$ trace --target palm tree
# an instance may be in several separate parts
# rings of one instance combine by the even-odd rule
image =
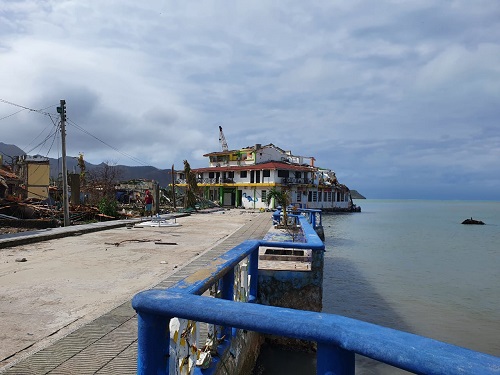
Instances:
[[[276,203],[282,207],[284,224],[286,226],[288,225],[287,208],[288,204],[289,206],[290,198],[288,192],[284,190],[277,190],[274,186],[268,193],[266,198],[266,202],[268,206],[269,206],[272,200],[274,199],[275,203]]]
[[[198,192],[198,187],[195,173],[192,171],[190,166],[187,160],[184,160],[184,172],[187,184],[186,188],[185,205],[186,208],[191,207],[195,207],[197,201],[196,196]]]

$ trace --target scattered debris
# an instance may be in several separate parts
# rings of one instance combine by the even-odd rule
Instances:
[[[19,262],[26,262],[27,260],[27,259],[23,257],[24,258],[16,258],[16,260],[14,261]]]
[[[161,242],[161,240],[155,239],[126,239],[128,240],[123,240],[119,242],[111,243],[104,243],[107,245],[113,245],[117,247],[121,244],[125,243],[126,242],[133,242],[142,243],[149,242],[153,242],[158,243],[156,242]]]

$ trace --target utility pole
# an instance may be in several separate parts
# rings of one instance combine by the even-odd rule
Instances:
[[[176,203],[175,186],[175,177],[174,164],[172,164],[171,173],[172,186],[172,190],[173,208],[175,212],[176,210]]]
[[[66,134],[65,130],[66,110],[66,104],[65,100],[60,100],[60,107],[57,107],[57,112],[60,113],[61,119],[61,133],[62,155],[62,163],[63,193],[63,202],[64,222],[64,226],[70,226],[69,210],[68,183],[67,176],[66,153]]]

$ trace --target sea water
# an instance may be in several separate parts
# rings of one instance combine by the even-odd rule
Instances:
[[[421,335],[490,354],[500,357],[500,202],[472,201],[371,200],[356,200],[362,208],[362,213],[355,213],[323,216],[326,246],[324,276],[323,311],[346,316]],[[357,361],[357,374],[398,374],[402,372],[359,357]],[[484,221],[486,225],[462,225],[462,221],[471,217]]]
[[[326,248],[324,270],[323,312],[337,314],[428,337],[500,357],[500,202],[472,201],[372,200],[356,200],[356,204],[362,207],[362,212],[356,213],[323,215]],[[286,351],[267,351],[257,374],[316,374],[310,357]],[[407,372],[356,355],[356,374],[403,374]],[[484,221],[486,225],[461,225],[462,221],[471,217]]]

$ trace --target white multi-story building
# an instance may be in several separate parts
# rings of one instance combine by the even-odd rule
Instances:
[[[333,171],[314,167],[314,157],[295,156],[289,151],[285,151],[271,144],[267,145],[255,144],[257,145],[240,149],[209,153],[204,156],[209,158],[209,167],[192,169],[197,178],[198,185],[202,190],[205,198],[217,202],[222,206],[251,208],[274,208],[274,202],[268,207],[267,202],[267,195],[270,189],[275,188],[282,191],[287,191],[292,205],[302,208],[318,208],[328,211],[350,211],[353,207],[349,189],[344,185],[339,184]],[[183,171],[176,171],[176,184],[180,186],[186,186],[186,179]]]

